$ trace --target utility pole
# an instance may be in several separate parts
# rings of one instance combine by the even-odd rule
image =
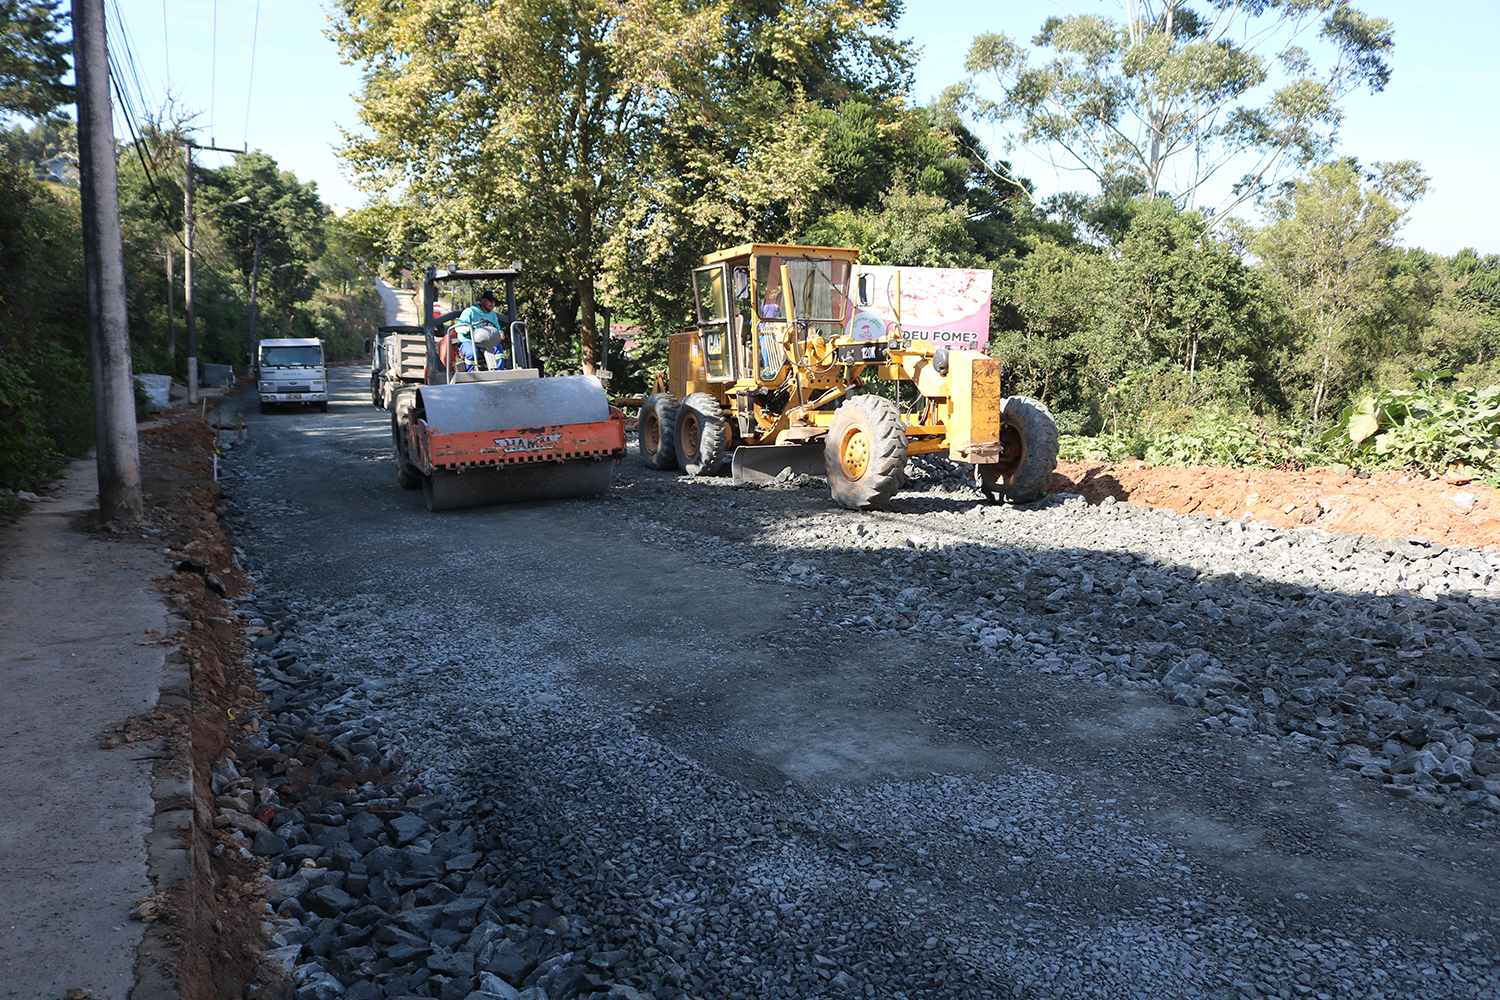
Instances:
[[[185,251],[184,274],[185,289],[184,302],[186,318],[187,339],[188,399],[191,404],[198,401],[198,365],[196,319],[194,305],[193,272],[195,215],[193,208],[193,149],[203,149],[240,154],[244,151],[211,146],[200,145],[184,139],[185,178],[184,183],[184,237]],[[247,196],[229,204],[247,204],[251,199]]]
[[[261,232],[257,229],[255,236],[250,296],[249,334],[248,338],[250,354],[248,361],[247,372],[254,373],[256,368],[258,356],[258,343],[256,339],[257,294],[261,239]]]
[[[167,290],[167,342],[169,357],[175,359],[176,342],[175,335],[175,308],[174,252],[168,242],[165,247]]]
[[[193,170],[192,157],[194,146],[190,141],[184,144],[185,170],[184,197],[184,242],[185,246],[184,275],[185,290],[184,301],[187,343],[187,365],[188,399],[190,404],[197,402],[198,379],[197,362],[197,337],[194,301],[193,261],[194,253]]]
[[[106,28],[103,0],[72,0],[73,50],[79,140],[82,223],[88,304],[101,521],[139,518],[143,508],[118,191],[116,152],[112,127]]]

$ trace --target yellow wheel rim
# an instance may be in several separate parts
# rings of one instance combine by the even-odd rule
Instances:
[[[870,462],[870,451],[869,440],[861,428],[851,428],[842,438],[839,454],[841,470],[844,476],[851,481],[857,481],[864,477]]]
[[[642,435],[647,452],[654,455],[660,450],[660,423],[653,415],[642,420]]]

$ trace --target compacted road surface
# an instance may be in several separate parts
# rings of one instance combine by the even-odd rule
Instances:
[[[632,455],[604,497],[433,514],[395,482],[387,414],[371,408],[364,370],[332,368],[332,411],[259,414],[246,405],[247,438],[224,458],[230,528],[259,592],[240,608],[255,632],[270,706],[241,769],[332,740],[346,758],[404,762],[404,778],[278,814],[257,846],[278,876],[277,958],[310,996],[550,996],[1295,998],[1500,997],[1500,766],[1495,758],[1500,554],[1184,516],[1055,496],[1029,508],[992,507],[941,463],[911,467],[912,481],[885,512],[836,509],[820,480],[796,478],[757,488],[646,471]]]

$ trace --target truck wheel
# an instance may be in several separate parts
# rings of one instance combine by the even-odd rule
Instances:
[[[1006,501],[1018,504],[1030,503],[1040,499],[1047,493],[1058,458],[1058,434],[1054,419],[1045,405],[1031,397],[1013,396],[1003,400],[1001,438],[1006,460],[998,464],[977,466],[978,487],[993,501],[1002,495]]]
[[[669,470],[677,467],[676,438],[677,400],[667,392],[647,396],[640,409],[638,425],[638,444],[643,463],[647,468],[655,470]]]
[[[272,404],[263,400],[259,402],[259,411],[262,415],[271,412]]]
[[[883,505],[904,485],[907,454],[907,437],[895,402],[880,397],[863,395],[846,398],[832,420],[825,442],[825,467],[832,497],[839,505],[849,509],[864,509]]]
[[[675,451],[678,464],[689,476],[714,475],[720,471],[726,447],[726,428],[720,404],[712,395],[705,393],[692,393],[684,399],[677,410]]]
[[[422,471],[410,461],[406,440],[406,429],[410,422],[414,401],[409,398],[397,401],[391,420],[394,457],[397,471],[397,481],[402,488],[412,490],[420,488],[422,484]]]
[[[329,411],[329,403],[326,401],[321,401],[318,405],[319,412],[326,413]]]

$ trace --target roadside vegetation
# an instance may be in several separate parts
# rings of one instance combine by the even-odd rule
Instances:
[[[0,42],[16,57],[0,63],[0,488],[30,489],[49,476],[63,458],[84,454],[93,443],[93,412],[74,122],[57,111],[73,98],[61,81],[69,70],[66,7],[43,0],[13,0],[0,5]],[[219,169],[196,168],[195,305],[199,364],[227,364],[244,376],[249,356],[250,293],[257,235],[261,244],[255,328],[258,337],[322,337],[332,360],[358,357],[383,316],[364,240],[343,228],[311,183],[301,182],[263,153],[252,152]],[[118,165],[133,370],[186,380],[186,326],[183,301],[183,140],[192,136],[191,123],[162,121],[148,125],[138,142],[119,142]]]
[[[1500,470],[1485,389],[1500,377],[1500,257],[1466,250],[1450,258],[1399,245],[1400,230],[1427,182],[1417,161],[1362,164],[1339,154],[1340,100],[1357,89],[1381,90],[1389,79],[1394,25],[1343,2],[1209,6],[1166,0],[1137,3],[1135,24],[1092,16],[1049,18],[1029,44],[988,32],[975,37],[963,78],[926,108],[906,99],[912,51],[890,37],[900,7],[884,0],[813,6],[679,0],[643,9],[586,1],[553,18],[547,4],[448,15],[436,0],[415,0],[396,10],[374,0],[349,0],[334,16],[345,58],[366,68],[362,134],[348,136],[343,155],[375,200],[355,217],[395,268],[461,258],[475,265],[525,261],[530,320],[544,355],[589,370],[600,358],[597,305],[638,329],[640,347],[611,388],[641,391],[665,362],[664,339],[689,319],[688,275],[704,251],[754,240],[856,246],[867,263],[993,268],[992,347],[1012,391],[1045,399],[1059,419],[1066,456],[1278,466],[1337,463],[1438,472],[1460,464],[1482,477]],[[979,142],[969,123],[998,121],[1018,144],[1071,161],[1094,179],[1096,191],[1037,199],[1032,184]]]

